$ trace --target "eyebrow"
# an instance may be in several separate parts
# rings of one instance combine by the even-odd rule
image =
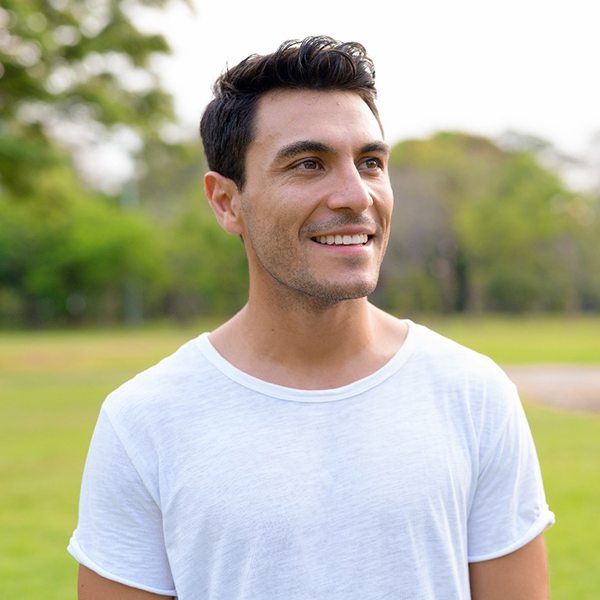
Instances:
[[[391,150],[390,146],[384,142],[373,142],[368,144],[367,144],[361,148],[361,154],[369,153],[372,152],[384,154],[390,154]]]
[[[276,153],[275,158],[276,162],[283,160],[289,159],[301,154],[314,152],[317,153],[328,153],[333,152],[333,148],[323,143],[310,140],[300,140],[284,146]]]
[[[334,153],[334,148],[324,143],[312,140],[300,140],[282,147],[276,154],[274,161],[277,162],[290,159],[301,154],[310,153]],[[360,154],[373,152],[385,154],[390,154],[390,146],[383,142],[372,142],[361,147]]]

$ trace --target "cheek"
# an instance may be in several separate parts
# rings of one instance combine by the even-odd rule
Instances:
[[[381,183],[379,187],[379,192],[380,196],[385,203],[389,204],[393,204],[393,190],[390,183],[388,179],[387,179]]]
[[[379,203],[381,207],[382,212],[388,215],[391,215],[394,205],[393,191],[389,185],[382,185],[376,197],[379,198]]]

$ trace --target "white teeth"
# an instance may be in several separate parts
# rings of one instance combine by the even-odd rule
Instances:
[[[363,244],[367,243],[368,239],[368,234],[355,234],[353,235],[335,235],[317,236],[316,241],[322,244],[333,245],[356,245]]]

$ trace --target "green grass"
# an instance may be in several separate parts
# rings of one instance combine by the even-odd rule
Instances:
[[[501,364],[556,363],[600,364],[600,317],[582,316],[566,318],[559,317],[535,316],[515,318],[497,316],[480,318],[464,318],[454,317],[445,319],[440,317],[427,317],[416,320],[466,345],[492,357]]]
[[[600,547],[598,543],[600,536],[600,415],[589,415],[575,414],[534,406],[527,406],[527,412],[540,458],[548,501],[556,517],[556,523],[546,534],[550,563],[552,600],[595,600],[599,597],[600,583]]]
[[[0,598],[14,597],[23,600],[62,600],[75,597],[76,563],[64,550],[77,519],[78,490],[87,448],[100,404],[107,393],[135,373],[160,359],[204,328],[199,326],[185,330],[154,328],[138,330],[0,333]],[[551,565],[551,580],[554,600],[577,598],[581,600],[596,598],[600,583],[597,566],[600,561],[600,503],[600,416],[572,414],[530,405],[528,412],[542,463],[549,500],[558,522],[547,534]],[[472,321],[426,319],[421,321],[505,363],[536,362],[600,363],[600,319],[578,319],[564,322],[557,319],[530,319],[515,321],[497,318]]]
[[[132,375],[171,352],[194,333],[188,331],[143,330],[139,331],[7,333],[0,336],[0,503],[0,598],[19,598],[23,600],[63,600],[75,597],[77,564],[64,550],[76,522],[79,485],[87,448],[100,405],[106,394]]]

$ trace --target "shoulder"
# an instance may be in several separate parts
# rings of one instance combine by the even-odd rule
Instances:
[[[430,390],[454,406],[459,406],[469,411],[474,419],[502,421],[521,404],[515,386],[500,366],[491,358],[444,336],[422,325],[411,323],[411,335],[413,339],[413,350],[411,358],[411,368],[418,372]]]
[[[120,424],[125,424],[129,429],[147,427],[152,427],[154,421],[164,422],[168,414],[185,412],[185,406],[193,402],[194,396],[209,394],[216,378],[216,370],[203,354],[200,342],[203,335],[188,341],[173,353],[156,364],[134,376],[108,395],[103,404],[103,409],[117,430]]]
[[[414,338],[414,350],[415,358],[425,364],[436,373],[457,377],[465,377],[481,379],[502,380],[508,380],[503,371],[492,358],[463,345],[430,329],[422,324],[411,323],[411,334]]]

